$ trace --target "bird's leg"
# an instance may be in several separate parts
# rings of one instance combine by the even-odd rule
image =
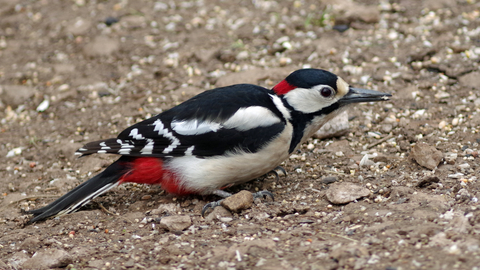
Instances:
[[[252,193],[253,197],[253,200],[265,198],[270,197],[273,201],[274,199],[274,194],[269,191],[265,190],[254,193]],[[208,209],[213,209],[216,207],[221,205],[221,202],[225,199],[221,199],[221,200],[210,202],[204,205],[201,212],[202,218]],[[232,194],[228,192],[221,190],[215,190],[212,194],[225,198],[232,196]]]

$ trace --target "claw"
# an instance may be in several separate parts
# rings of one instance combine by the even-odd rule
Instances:
[[[281,166],[277,166],[275,169],[269,172],[270,173],[274,174],[277,182],[280,180],[279,175],[280,174],[276,171],[280,171],[285,177],[287,174],[286,170],[282,167]]]
[[[223,200],[223,199],[221,200],[212,202],[205,204],[203,208],[202,207],[201,216],[204,217],[205,213],[208,209],[212,209],[212,210],[216,207],[221,205],[221,203]]]
[[[254,199],[254,200],[258,198],[261,198],[259,199],[270,197],[274,202],[274,196],[272,192],[271,194],[271,192],[267,190],[262,190],[264,191],[260,191],[252,194]]]

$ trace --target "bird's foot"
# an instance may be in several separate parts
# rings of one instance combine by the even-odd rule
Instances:
[[[264,199],[268,197],[270,197],[274,202],[274,194],[267,190],[262,190],[264,191],[255,192],[257,193],[252,193],[254,201],[256,200],[254,199]]]
[[[204,205],[201,212],[202,217],[204,217],[207,210],[208,211],[209,209],[213,209],[212,210],[216,207],[221,205],[221,202],[225,199],[222,199],[217,201],[211,202],[210,202]]]
[[[210,202],[204,205],[201,212],[202,217],[204,217],[206,211],[210,209],[212,209],[212,210],[216,207],[221,205],[221,202],[225,199],[221,199],[221,200]],[[220,197],[226,198],[232,196],[232,194],[223,190],[215,190],[212,194],[216,195]]]

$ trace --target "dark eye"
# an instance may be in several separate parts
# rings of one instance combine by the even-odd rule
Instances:
[[[328,87],[323,87],[320,91],[321,95],[326,98],[332,97],[334,94],[334,93],[333,89],[332,89]]]

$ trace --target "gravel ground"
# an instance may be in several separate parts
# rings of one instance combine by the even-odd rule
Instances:
[[[480,2],[475,0],[425,0],[358,1],[338,0],[233,1],[217,0],[176,1],[2,0],[0,6],[0,269],[58,268],[81,269],[451,269],[480,269],[479,143],[480,115]],[[355,86],[393,93],[392,101],[373,104],[361,104],[349,112],[349,130],[340,137],[310,140],[283,165],[288,174],[277,179],[271,175],[231,189],[232,192],[268,189],[276,195],[275,201],[264,200],[234,214],[220,207],[204,218],[199,214],[203,204],[218,198],[196,196],[176,197],[163,193],[159,187],[126,184],[100,197],[77,213],[25,226],[28,217],[20,211],[44,206],[107,166],[116,157],[96,155],[76,160],[72,153],[86,142],[114,136],[129,125],[165,110],[204,90],[236,83],[251,83],[271,87],[292,71],[304,67],[323,68],[336,73]]]

